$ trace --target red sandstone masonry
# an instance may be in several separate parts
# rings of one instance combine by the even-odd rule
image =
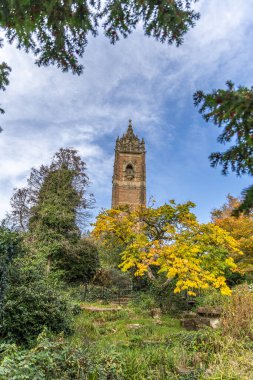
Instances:
[[[127,132],[120,139],[118,138],[116,142],[115,153],[114,172],[112,181],[113,185],[112,190],[112,208],[117,208],[118,206],[126,204],[134,207],[138,205],[146,205],[146,183],[145,144],[144,139],[140,140],[133,132],[131,121],[130,120]]]

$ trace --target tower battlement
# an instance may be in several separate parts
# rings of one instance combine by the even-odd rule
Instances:
[[[134,134],[131,120],[129,120],[129,125],[126,134],[125,134],[120,138],[118,137],[116,141],[116,145],[115,150],[125,153],[133,152],[137,152],[140,153],[145,152],[145,144],[144,139],[141,140]]]

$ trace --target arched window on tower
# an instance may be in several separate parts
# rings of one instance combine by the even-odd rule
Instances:
[[[134,169],[132,164],[128,164],[126,167],[125,171],[125,175],[127,180],[132,180],[134,178],[135,172],[134,174]]]

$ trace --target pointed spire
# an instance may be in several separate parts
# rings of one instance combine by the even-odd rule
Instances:
[[[145,143],[143,139],[142,138],[142,142],[134,133],[132,125],[132,120],[130,119],[126,133],[120,138],[116,140],[116,150],[123,152],[144,152],[145,150]]]
[[[126,136],[131,138],[132,136],[133,138],[134,134],[132,125],[132,121],[130,118],[128,128],[126,134]]]

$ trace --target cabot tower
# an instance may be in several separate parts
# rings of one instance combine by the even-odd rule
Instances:
[[[146,205],[146,184],[145,145],[144,139],[141,140],[134,134],[131,119],[126,133],[126,134],[116,140],[115,155],[114,170],[112,182],[112,208],[116,208],[121,205],[129,205],[133,207],[140,205]]]

